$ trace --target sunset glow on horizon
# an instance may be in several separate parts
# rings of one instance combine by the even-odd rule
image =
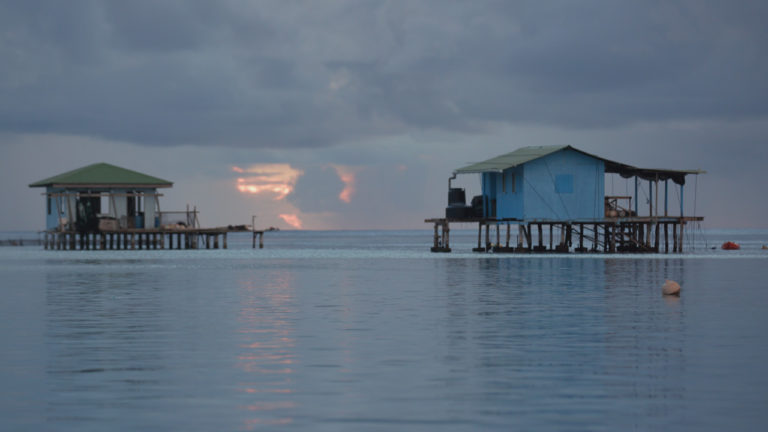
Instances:
[[[346,203],[350,203],[354,194],[356,193],[356,184],[357,180],[356,175],[359,170],[359,168],[341,165],[330,165],[336,172],[338,176],[345,186],[338,196],[338,199]]]
[[[241,193],[259,194],[266,192],[274,194],[274,200],[282,200],[293,191],[298,180],[304,173],[302,170],[296,169],[287,164],[253,164],[246,168],[242,168],[234,165],[231,170],[239,174],[251,174],[248,176],[238,177],[236,187]]]
[[[299,217],[295,214],[279,214],[278,216],[285,222],[294,228],[298,229],[302,229],[303,225],[303,223]]]

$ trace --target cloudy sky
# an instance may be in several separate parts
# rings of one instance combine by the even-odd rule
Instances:
[[[707,216],[705,227],[768,227],[765,170],[768,154],[768,2],[760,1],[411,1],[153,1],[20,1],[0,1],[0,230],[37,230],[44,226],[44,200],[31,182],[94,162],[108,162],[174,181],[160,203],[164,211],[196,205],[206,226],[249,222],[257,214],[257,225],[317,229],[426,228],[422,219],[443,214],[448,178],[454,168],[529,145],[571,145],[610,159],[644,167],[705,169],[709,173],[698,178],[695,212]],[[622,179],[607,179],[607,192],[623,193],[629,185]],[[458,184],[477,191],[477,176],[465,176]]]

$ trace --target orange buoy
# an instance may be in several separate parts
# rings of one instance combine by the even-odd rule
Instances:
[[[666,280],[662,287],[662,294],[666,296],[679,296],[681,288],[677,282],[670,280]]]
[[[728,241],[730,242],[726,242],[720,247],[724,250],[739,250],[740,248],[740,246],[736,243],[732,242]]]

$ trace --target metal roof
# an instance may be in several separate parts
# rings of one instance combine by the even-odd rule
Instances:
[[[105,163],[97,163],[70,171],[30,184],[29,187],[66,186],[74,187],[78,186],[87,187],[125,186],[144,187],[171,187],[173,183],[166,180],[144,174],[131,170]]]
[[[702,174],[706,171],[698,170],[678,170],[641,168],[609,160],[580,150],[571,146],[536,146],[524,147],[509,153],[492,158],[485,161],[476,163],[458,169],[453,172],[459,174],[493,172],[501,172],[506,169],[516,167],[559,151],[569,149],[605,162],[605,173],[617,173],[623,177],[631,177],[636,176],[648,180],[665,180],[670,179],[679,184],[684,184],[686,174]]]
[[[485,161],[472,164],[454,171],[459,174],[470,173],[495,172],[500,172],[506,169],[518,166],[558,151],[568,148],[569,146],[539,146],[535,147],[524,147],[509,153],[492,158]]]

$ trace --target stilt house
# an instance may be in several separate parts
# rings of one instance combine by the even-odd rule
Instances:
[[[704,218],[684,216],[684,188],[686,176],[705,173],[699,170],[646,169],[613,161],[584,152],[571,146],[523,147],[515,151],[457,169],[449,180],[449,201],[445,218],[429,219],[425,222],[435,223],[435,251],[449,251],[447,235],[440,239],[436,232],[441,225],[445,234],[450,222],[478,222],[480,231],[486,225],[486,244],[483,248],[479,235],[477,250],[487,250],[494,246],[487,237],[489,227],[503,225],[507,225],[507,249],[509,249],[509,225],[518,225],[520,232],[518,250],[546,249],[542,243],[542,225],[549,227],[551,244],[553,228],[558,228],[563,236],[558,251],[567,251],[570,244],[571,231],[575,225],[580,229],[579,250],[584,251],[583,241],[585,225],[594,231],[588,235],[594,249],[601,247],[609,251],[658,251],[660,226],[666,231],[671,224],[675,232],[688,222]],[[480,174],[481,195],[475,196],[467,206],[464,190],[451,187],[451,182],[459,174]],[[605,179],[607,174],[614,174],[626,178],[634,178],[634,195],[605,196]],[[669,206],[669,180],[679,186],[679,213]],[[533,246],[531,237],[531,225],[539,230],[539,245]],[[639,208],[641,192],[646,195],[648,212]],[[682,240],[675,235],[675,250],[682,249]],[[649,182],[647,191],[640,186],[641,179]],[[655,244],[649,235],[655,229]],[[494,247],[504,249],[498,240]],[[663,185],[663,199],[658,188]]]
[[[106,163],[96,163],[30,184],[29,187],[46,187],[46,230],[97,231],[100,220],[110,221],[113,229],[138,228],[153,228],[159,226],[159,196],[158,189],[172,187],[172,182]]]

